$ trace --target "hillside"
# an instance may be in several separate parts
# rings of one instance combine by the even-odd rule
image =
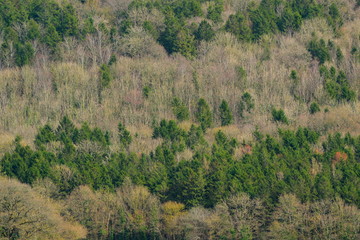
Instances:
[[[0,213],[0,239],[100,239],[359,239],[360,230],[360,1],[353,0],[133,0],[0,0]],[[11,222],[12,211],[24,213],[26,208],[36,209],[28,217],[41,216],[23,227],[20,220]],[[16,198],[24,205],[10,210],[6,207]]]

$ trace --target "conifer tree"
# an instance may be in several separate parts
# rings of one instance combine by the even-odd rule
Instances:
[[[120,143],[124,148],[128,149],[128,148],[132,141],[132,137],[130,133],[122,123],[119,123],[118,126],[119,139]]]
[[[221,125],[224,126],[230,125],[233,121],[233,117],[232,113],[228,104],[225,100],[223,100],[220,105],[219,108],[220,115]]]
[[[197,104],[197,108],[195,114],[195,116],[197,120],[200,124],[203,130],[207,129],[207,128],[211,127],[211,126],[213,122],[212,117],[212,113],[209,106],[203,98],[200,98]]]

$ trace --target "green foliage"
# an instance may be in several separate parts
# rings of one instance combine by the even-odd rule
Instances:
[[[215,23],[223,22],[222,21],[222,13],[224,10],[223,1],[221,0],[216,0],[214,4],[209,6],[207,10],[207,18]]]
[[[171,120],[167,122],[166,120],[162,120],[159,127],[155,127],[154,130],[153,137],[156,138],[161,138],[172,141],[178,141],[182,139],[185,135],[185,131],[179,128],[176,123],[175,121]]]
[[[312,56],[314,58],[318,60],[320,64],[322,64],[330,60],[330,54],[329,49],[326,45],[325,41],[322,39],[321,38],[318,42],[316,39],[314,39],[310,41],[308,45],[308,50]]]
[[[301,15],[297,12],[293,12],[291,8],[286,8],[283,13],[280,19],[278,24],[279,26],[279,28],[282,32],[297,31],[299,30],[302,24],[302,19]]]
[[[332,26],[335,31],[340,27],[343,25],[343,21],[338,8],[336,4],[334,3],[332,3],[329,7],[327,20],[328,20],[329,25]]]
[[[207,21],[203,20],[200,24],[197,31],[195,35],[197,40],[202,41],[200,40],[210,41],[215,35],[215,33],[211,26]]]
[[[145,86],[144,85],[143,90],[142,92],[144,97],[147,98],[150,96],[151,88],[150,86]]]
[[[160,35],[159,41],[170,54],[173,53],[178,52],[188,58],[192,58],[196,53],[196,49],[194,37],[186,27],[184,27],[184,23],[173,15],[170,14],[166,16],[165,23],[165,29]]]
[[[311,104],[309,108],[309,110],[310,114],[314,114],[318,112],[320,112],[320,108],[318,104],[315,102],[311,103]]]
[[[174,2],[174,13],[175,13],[177,17],[184,17],[186,18],[198,16],[202,16],[202,12],[200,2],[196,0],[182,0]]]
[[[285,112],[281,109],[277,110],[274,108],[273,107],[271,114],[272,112],[273,121],[277,122],[281,122],[286,124],[290,123],[289,122],[285,114]]]
[[[122,123],[119,123],[118,126],[119,141],[122,147],[128,149],[128,148],[132,141],[132,137],[130,133]]]
[[[195,114],[196,119],[200,124],[203,130],[207,129],[207,128],[211,127],[211,126],[213,122],[212,112],[211,112],[210,108],[206,102],[203,98],[200,98],[197,104],[197,108]]]
[[[189,118],[189,112],[188,107],[184,104],[183,104],[179,98],[175,97],[172,101],[172,104],[171,102],[173,112],[177,119],[180,121],[188,120]]]
[[[29,43],[25,43],[24,45],[20,43],[17,43],[15,46],[15,52],[16,56],[15,57],[15,61],[16,65],[20,67],[28,64],[31,63],[31,62],[34,57],[34,50],[31,44]]]
[[[331,98],[339,102],[348,101],[346,102],[354,101],[356,97],[356,93],[352,90],[351,89],[346,76],[344,72],[340,71],[337,75],[335,67],[330,67],[330,72],[326,67],[322,67],[320,70],[321,75],[325,78],[325,88]]]
[[[230,125],[233,121],[233,115],[230,108],[228,104],[225,100],[222,100],[222,101],[219,107],[219,111],[221,123],[221,126],[225,126]]]
[[[249,26],[250,25],[248,21],[244,15],[239,12],[238,13],[234,15],[230,15],[225,25],[225,30],[232,33],[233,34],[240,40],[247,41],[251,40],[252,36],[251,34],[251,30]]]
[[[252,113],[251,112],[255,106],[254,100],[250,94],[251,93],[245,92],[242,96],[238,107],[239,115],[242,119],[244,116],[244,112]]]
[[[112,79],[112,77],[109,66],[106,64],[102,64],[100,67],[99,73],[100,77],[100,85],[101,89],[108,87]]]

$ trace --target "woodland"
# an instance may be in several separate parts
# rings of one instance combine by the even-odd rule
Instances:
[[[360,0],[0,0],[0,240],[92,239],[99,240],[133,239],[138,240],[153,239],[188,240],[312,239],[357,240],[360,236]]]

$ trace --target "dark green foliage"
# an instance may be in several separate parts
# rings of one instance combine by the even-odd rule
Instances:
[[[338,47],[336,50],[336,58],[338,62],[342,62],[344,58],[343,54],[340,48]]]
[[[206,184],[204,176],[203,170],[197,162],[189,162],[183,161],[175,169],[172,179],[173,179],[171,187],[172,195],[174,199],[181,199],[185,203],[187,207],[197,206],[203,203],[203,198],[205,194],[205,184]]]
[[[211,26],[207,21],[203,20],[200,24],[197,31],[195,35],[197,40],[202,41],[200,40],[210,41],[215,35],[215,33]]]
[[[233,34],[240,40],[247,41],[251,40],[252,36],[251,34],[251,30],[249,26],[250,25],[248,21],[244,15],[239,12],[240,13],[238,13],[234,15],[230,15],[225,25],[225,30],[232,33]]]
[[[310,42],[308,45],[308,50],[311,54],[313,58],[317,59],[320,63],[321,64],[325,63],[325,62],[330,60],[330,54],[329,49],[326,45],[325,41],[322,39],[318,40],[314,39],[310,41]]]
[[[252,113],[251,112],[255,106],[254,100],[250,94],[251,93],[245,92],[242,96],[238,107],[239,115],[242,119],[244,116],[244,112]]]
[[[26,183],[34,183],[37,179],[50,178],[60,190],[60,194],[67,195],[77,186],[86,184],[96,189],[105,189],[112,190],[121,185],[126,177],[130,178],[134,183],[147,186],[155,194],[165,201],[171,200],[185,203],[187,207],[202,205],[210,207],[215,205],[232,194],[239,192],[245,192],[254,197],[261,198],[270,206],[276,203],[279,196],[285,193],[294,193],[303,201],[313,201],[340,196],[347,202],[359,205],[358,179],[360,148],[359,137],[354,138],[348,134],[343,137],[339,134],[330,135],[322,144],[323,148],[322,155],[313,151],[313,146],[319,142],[319,133],[306,128],[299,128],[295,131],[279,129],[279,137],[264,136],[257,130],[255,134],[257,141],[250,145],[242,144],[251,148],[251,153],[246,154],[240,158],[233,156],[239,145],[236,139],[230,138],[220,131],[215,134],[215,141],[212,147],[208,149],[201,127],[192,126],[188,133],[177,126],[175,121],[162,121],[154,130],[154,137],[164,139],[163,143],[148,155],[144,154],[139,157],[132,153],[114,152],[109,156],[102,146],[109,145],[109,133],[104,133],[98,128],[91,129],[85,122],[80,129],[76,128],[69,118],[64,117],[55,131],[48,124],[40,129],[35,141],[38,150],[34,151],[29,147],[22,147],[18,138],[14,143],[14,150],[4,155],[0,162],[2,172],[8,176],[15,177]],[[176,153],[183,150],[185,145],[194,151],[193,159],[176,161]],[[44,146],[53,141],[61,141],[64,147],[56,153],[48,152]],[[311,174],[314,162],[321,163],[322,167],[316,175]],[[120,123],[118,132],[125,132],[125,128]],[[89,150],[81,143],[86,140],[90,146]],[[63,170],[69,171],[70,175],[62,175]]]
[[[322,67],[320,70],[320,74],[325,78],[325,88],[331,98],[339,102],[348,101],[346,102],[354,101],[356,97],[356,93],[352,90],[351,89],[346,76],[344,72],[340,71],[337,75],[335,67],[330,67],[330,72],[326,67]]]
[[[192,58],[196,54],[196,50],[194,36],[190,34],[190,32],[185,26],[184,28],[184,23],[173,15],[170,14],[165,17],[165,29],[160,35],[159,41],[170,54],[173,53],[178,52],[188,58]]]
[[[191,125],[191,127],[188,133],[187,132],[186,144],[189,148],[193,150],[197,147],[202,145],[206,147],[207,143],[205,140],[203,134],[204,136],[203,130],[200,126],[198,127],[194,125]]]
[[[100,85],[101,89],[108,87],[112,79],[112,77],[109,66],[106,64],[102,64],[100,67],[99,73],[100,77]]]
[[[321,6],[319,3],[318,5],[316,0],[294,0],[292,1],[291,2],[291,6],[294,12],[295,11],[296,11],[300,13],[302,17],[306,19],[311,18],[318,16],[321,12],[322,11]]]
[[[143,90],[142,93],[143,91],[143,96],[146,98],[148,98],[150,94],[151,90],[151,87],[149,86],[145,86],[144,88],[143,86]]]
[[[29,24],[27,34],[27,39],[30,40],[34,40],[39,38],[40,36],[40,27],[32,18],[29,22]]]
[[[275,12],[278,4],[280,4],[278,2],[269,0],[263,0],[260,5],[258,9],[251,11],[250,12],[250,19],[252,23],[252,30],[253,36],[252,36],[254,40],[258,40],[262,35],[274,32],[277,30],[276,20],[277,22],[276,12]]]
[[[28,64],[31,63],[32,60],[34,56],[34,50],[31,44],[30,43],[20,44],[22,43],[17,43],[15,46],[16,53],[15,60],[16,65],[20,67]]]
[[[174,13],[175,13],[177,17],[183,17],[188,18],[190,17],[201,16],[202,14],[201,6],[199,1],[195,0],[179,0],[181,1],[176,1],[174,4]]]
[[[49,25],[46,31],[45,35],[42,39],[42,42],[48,46],[54,54],[55,51],[56,52],[58,44],[61,42],[61,38],[59,34],[54,26],[55,25]]]
[[[129,149],[128,148],[132,141],[132,137],[130,133],[125,127],[122,123],[119,123],[118,125],[118,129],[119,139],[121,146],[127,149]]]
[[[298,80],[298,73],[294,70],[292,70],[290,76],[291,79],[295,81]]]
[[[282,32],[297,31],[300,29],[302,23],[302,19],[301,15],[297,12],[293,12],[291,8],[286,8],[283,13],[280,19],[278,24],[279,26],[279,28]]]
[[[228,104],[225,100],[222,100],[222,101],[219,107],[219,111],[221,123],[221,126],[225,126],[230,125],[233,121],[233,115],[230,108]]]
[[[224,10],[223,1],[221,0],[216,0],[214,4],[209,6],[207,12],[207,18],[215,23],[221,22],[222,20],[222,13]]]
[[[200,124],[203,130],[207,129],[207,128],[211,127],[211,126],[213,122],[212,117],[212,113],[209,106],[203,98],[200,98],[197,104],[197,108],[195,114],[196,119]]]
[[[171,103],[173,112],[177,119],[180,121],[188,120],[189,118],[189,112],[188,107],[184,104],[183,104],[179,98],[174,98]]]
[[[336,4],[334,3],[332,3],[329,7],[327,20],[328,20],[329,25],[332,26],[335,31],[340,27],[343,25],[343,21],[341,17],[340,12]]]
[[[318,112],[320,112],[320,108],[318,104],[315,102],[311,103],[311,104],[309,108],[309,110],[310,114],[314,114]]]
[[[274,107],[272,111],[271,114],[272,112],[273,121],[288,124],[289,122],[285,114],[285,113],[282,109],[276,110]]]

